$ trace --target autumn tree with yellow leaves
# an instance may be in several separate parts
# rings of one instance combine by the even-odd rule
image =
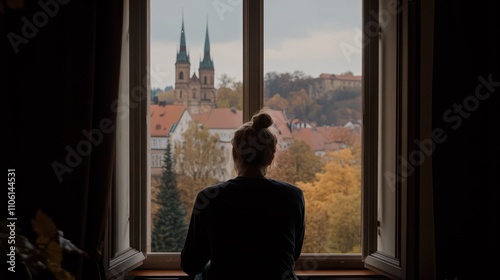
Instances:
[[[243,109],[242,108],[243,94],[243,87],[242,82],[236,81],[236,79],[225,74],[223,74],[219,80],[220,84],[217,89],[216,96],[216,104],[217,108],[235,108],[239,110]]]
[[[304,141],[296,140],[286,149],[279,151],[276,155],[272,165],[268,172],[268,177],[279,180],[295,184],[300,181],[303,182],[311,182],[315,178],[315,174],[321,170],[322,163],[321,158],[314,153]]]
[[[287,109],[289,101],[281,96],[278,92],[271,97],[271,98],[265,100],[265,106],[276,110],[283,110]]]
[[[180,197],[186,210],[186,218],[190,219],[192,209],[197,193],[203,189],[217,182],[215,175],[219,173],[225,159],[223,154],[218,144],[218,137],[210,134],[207,128],[202,127],[202,125],[196,122],[192,122],[184,133],[184,142],[175,149],[175,159],[177,178],[177,187],[179,191]]]
[[[333,152],[329,152],[326,157],[328,161],[325,165],[322,172],[316,174],[315,179],[310,183],[297,182],[297,186],[301,188],[304,192],[306,207],[306,231],[303,249],[304,253],[360,253],[361,231],[361,161],[359,148],[352,147]]]

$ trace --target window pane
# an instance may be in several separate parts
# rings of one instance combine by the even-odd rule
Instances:
[[[378,198],[377,219],[378,223],[377,250],[391,256],[396,257],[396,217],[394,213],[396,214],[397,180],[394,180],[396,172],[397,152],[395,148],[397,139],[397,96],[397,80],[393,77],[397,77],[397,55],[398,51],[396,38],[397,36],[397,20],[392,20],[384,21],[381,17],[380,22],[384,24],[383,28],[385,36],[381,36],[379,43],[379,102],[378,118],[379,122],[378,133]],[[393,11],[394,1],[379,1],[379,11]]]
[[[233,133],[242,123],[242,8],[241,1],[214,2],[210,0],[204,1],[185,0],[171,1],[152,0],[150,5],[151,9],[151,53],[151,113],[150,117],[151,131],[150,139],[151,151],[151,214],[148,231],[150,235],[148,243],[148,252],[179,252],[182,248],[195,197],[198,191],[219,181],[227,180],[235,176],[231,156],[230,140]]]
[[[303,253],[361,253],[361,153],[362,111],[361,88],[361,32],[362,2],[349,0],[314,1],[266,0],[265,4],[264,35],[265,106],[272,112],[281,138],[281,149],[268,176],[296,184],[304,191],[306,202],[306,232]]]

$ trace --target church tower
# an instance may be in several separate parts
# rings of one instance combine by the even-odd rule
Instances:
[[[205,39],[203,60],[200,61],[199,68],[199,79],[201,86],[200,99],[201,97],[201,112],[207,112],[211,110],[211,109],[215,107],[215,98],[214,75],[214,68],[213,61],[210,56],[210,45],[208,27],[208,19],[207,21]]]
[[[187,51],[185,34],[184,23],[184,19],[182,19],[181,35],[180,40],[180,47],[177,53],[175,67],[175,75],[176,73],[175,82],[175,104],[183,105],[187,107],[188,106],[190,75],[190,67],[191,67],[189,54]]]
[[[210,56],[210,46],[208,28],[208,20],[207,22],[205,40],[203,60],[200,60],[198,76],[194,73],[190,76],[190,70],[191,66],[189,53],[187,51],[184,24],[184,19],[182,19],[181,35],[180,40],[180,47],[177,53],[175,68],[175,99],[174,104],[185,106],[190,114],[197,114],[209,112],[215,107],[214,67],[212,58]]]

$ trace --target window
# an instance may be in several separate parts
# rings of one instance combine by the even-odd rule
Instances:
[[[173,185],[177,193],[170,196],[172,203],[164,203],[159,200],[167,199],[160,191],[168,183],[163,178],[163,168],[167,163],[162,159],[160,167],[151,166],[150,206],[151,214],[148,218],[148,235],[147,254],[154,255],[173,253],[177,254],[182,248],[186,234],[185,229],[174,232],[162,231],[167,228],[161,222],[161,217],[172,211],[177,211],[176,227],[187,226],[195,196],[201,189],[218,181],[226,180],[235,175],[231,160],[230,138],[232,134],[243,122],[241,107],[242,93],[242,4],[231,4],[231,10],[224,12],[215,8],[212,1],[176,1],[150,0],[150,60],[152,72],[157,68],[177,73],[184,69],[184,73],[189,73],[188,69],[194,70],[197,62],[192,60],[192,54],[201,58],[198,69],[189,74],[191,78],[182,83],[176,83],[175,77],[152,75],[151,86],[153,92],[158,92],[158,96],[168,95],[170,91],[179,92],[185,91],[192,93],[183,100],[176,100],[164,106],[155,103],[151,104],[151,124],[160,123],[169,131],[168,135],[156,135],[152,128],[151,135],[170,142],[170,148],[165,145],[156,152],[152,138],[151,157],[164,158],[168,150],[173,161],[172,172],[176,173],[175,183],[169,179],[169,184]],[[161,235],[170,237],[173,242],[164,242],[156,237]],[[164,116],[159,117],[153,113],[160,108],[166,112]],[[214,57],[219,58],[215,67]],[[185,112],[178,108],[184,106]],[[182,143],[182,149],[177,148]],[[203,155],[213,155],[209,157]]]
[[[306,232],[301,256],[313,259],[319,254],[332,258],[341,258],[345,256],[357,257],[361,265],[361,151],[362,111],[361,90],[345,90],[335,84],[325,90],[320,86],[334,76],[361,80],[361,52],[348,54],[343,51],[343,44],[354,44],[361,26],[362,0],[303,1],[265,0],[264,5],[264,105],[270,109],[281,139],[281,147],[269,172],[270,177],[293,183],[304,191],[306,208]],[[302,123],[302,127],[293,127],[292,123]],[[351,122],[357,126],[348,126]]]
[[[298,263],[299,267],[309,269],[342,268],[357,268],[365,266],[371,269],[388,274],[395,278],[404,278],[407,260],[408,238],[404,229],[412,224],[403,218],[408,212],[406,203],[410,194],[406,186],[412,183],[410,175],[401,180],[403,163],[396,158],[407,154],[408,109],[408,83],[404,78],[407,59],[403,54],[409,38],[403,36],[402,29],[408,29],[407,10],[401,9],[402,3],[388,0],[375,1],[363,0],[362,28],[358,44],[344,44],[346,52],[363,52],[362,83],[363,105],[363,150],[362,183],[363,209],[361,254],[332,256],[323,254],[308,255]],[[127,18],[130,10],[130,43],[124,35],[127,56],[123,59],[129,61],[122,71],[130,74],[129,83],[124,83],[122,98],[130,100],[130,110],[121,123],[128,140],[120,143],[121,150],[117,150],[117,161],[122,163],[116,170],[115,202],[131,200],[129,204],[118,203],[110,218],[109,239],[115,241],[107,249],[110,256],[109,273],[117,275],[140,265],[144,268],[177,268],[179,257],[174,253],[148,253],[147,218],[151,213],[147,206],[151,196],[147,188],[151,183],[149,156],[149,127],[144,116],[150,114],[149,101],[150,79],[143,69],[149,69],[149,1],[130,0],[130,9],[125,11]],[[264,92],[264,1],[242,1],[241,8],[243,16],[243,58],[242,87],[243,93],[242,112],[243,122],[247,120],[264,105],[264,95],[250,95],[256,92]],[[235,1],[229,1],[229,8],[235,8]],[[123,228],[127,235],[118,235]],[[390,182],[390,175],[396,178]]]

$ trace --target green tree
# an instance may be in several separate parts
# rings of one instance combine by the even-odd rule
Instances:
[[[183,248],[187,231],[185,210],[180,199],[178,190],[176,186],[176,175],[173,169],[173,163],[170,140],[168,141],[164,162],[162,179],[159,192],[156,198],[156,203],[160,206],[153,220],[152,239],[151,250],[155,252],[180,252]]]

